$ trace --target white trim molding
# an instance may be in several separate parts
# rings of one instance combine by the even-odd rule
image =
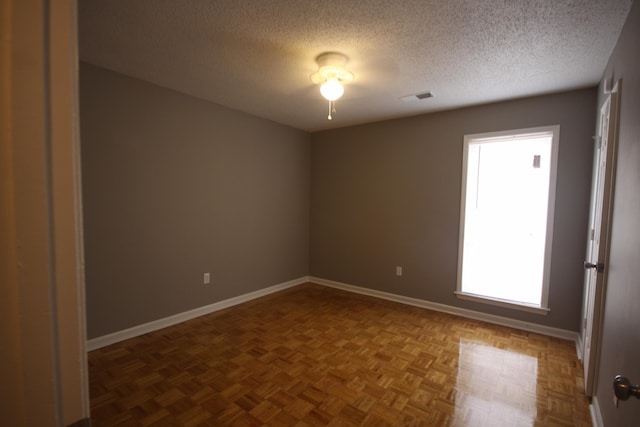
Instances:
[[[577,332],[556,328],[489,314],[432,302],[425,300],[389,293],[320,278],[316,277],[309,277],[309,281],[321,285],[370,296],[440,312],[446,313],[499,325],[567,340],[577,342],[579,335]]]
[[[580,362],[584,363],[583,358],[583,339],[582,334],[578,334],[577,338],[576,339],[576,351],[578,355],[578,360],[579,358]]]
[[[593,427],[604,427],[604,423],[602,417],[597,396],[593,396],[592,399],[591,404],[589,407]]]
[[[550,309],[512,301],[502,300],[498,298],[494,298],[480,295],[476,295],[469,293],[455,291],[456,298],[492,305],[504,307],[516,310],[525,311],[543,315],[547,315],[550,311]]]
[[[578,345],[579,341],[579,334],[575,332],[536,324],[447,305],[395,294],[370,289],[316,277],[304,276],[303,277],[252,292],[164,318],[95,338],[87,340],[87,351],[91,351],[122,341],[171,326],[261,297],[305,283],[310,282],[320,285],[418,307],[426,309],[450,314],[526,331],[573,341]]]
[[[308,282],[310,277],[305,276],[300,278],[285,282],[266,288],[228,299],[164,318],[156,320],[140,325],[106,335],[91,339],[87,341],[87,351],[95,350],[115,343],[174,325],[189,320],[246,302],[251,300],[277,292]]]

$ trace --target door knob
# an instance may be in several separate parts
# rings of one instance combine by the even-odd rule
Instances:
[[[615,397],[616,407],[619,400],[625,401],[629,399],[629,397],[634,396],[640,400],[640,385],[632,385],[628,378],[618,375],[614,378],[613,386]]]
[[[583,264],[585,270],[588,269],[596,269],[597,272],[600,273],[604,271],[604,264],[602,263],[597,263],[597,264],[586,261]]]

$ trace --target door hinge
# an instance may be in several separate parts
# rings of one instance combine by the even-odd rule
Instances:
[[[602,273],[604,270],[604,263],[593,263],[586,261],[584,261],[583,265],[585,270],[589,269],[593,269],[597,271],[598,273]]]
[[[596,148],[600,149],[599,148],[601,147],[601,143],[602,139],[601,136],[593,136],[593,140],[594,138]]]

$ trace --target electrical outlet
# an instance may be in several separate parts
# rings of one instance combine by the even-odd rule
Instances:
[[[203,284],[210,284],[210,273],[204,273],[203,282]]]
[[[403,272],[403,270],[402,266],[397,266],[396,269],[396,276],[402,276]]]

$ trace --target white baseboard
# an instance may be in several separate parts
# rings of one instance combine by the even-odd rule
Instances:
[[[91,351],[131,338],[161,329],[201,316],[208,314],[230,307],[298,285],[309,281],[309,276],[303,277],[252,292],[208,305],[140,325],[99,337],[91,339],[87,341],[87,351]]]
[[[593,427],[604,427],[604,423],[602,417],[597,396],[593,396],[592,399],[591,404],[589,407]]]
[[[92,339],[87,341],[87,351],[91,351],[128,339],[171,326],[201,316],[227,308],[264,296],[308,282],[312,282],[321,285],[423,308],[496,324],[522,330],[560,338],[576,342],[576,348],[579,348],[579,336],[577,332],[569,331],[465,309],[405,296],[370,289],[315,277],[304,276],[296,279],[253,292],[235,297],[147,323]]]
[[[375,290],[333,281],[315,277],[308,277],[309,281],[318,284],[360,294],[366,295],[436,311],[473,319],[526,331],[577,342],[579,335],[577,332],[560,329],[503,317],[428,301]]]

